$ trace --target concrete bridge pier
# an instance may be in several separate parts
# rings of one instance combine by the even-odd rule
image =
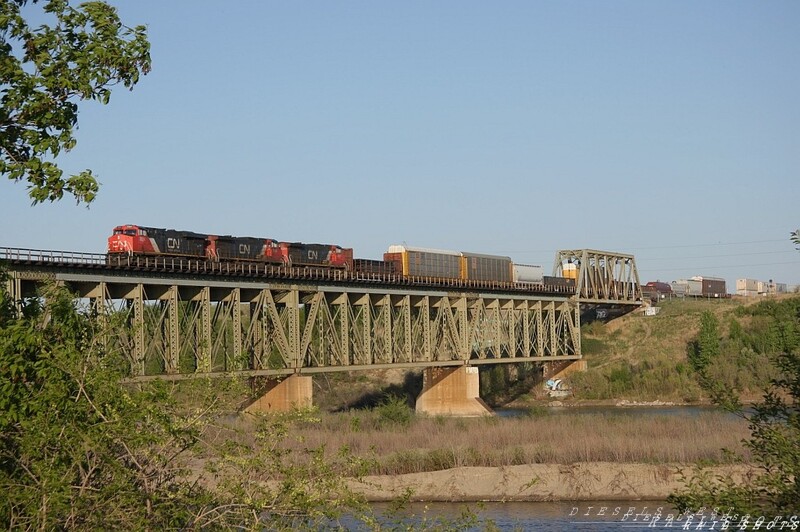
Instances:
[[[423,389],[416,401],[416,412],[431,415],[458,416],[470,417],[494,415],[493,411],[479,398],[479,376],[478,367],[460,366],[458,367],[434,367],[426,368],[423,373]]]
[[[282,380],[270,380],[264,393],[242,410],[248,413],[263,413],[286,412],[298,408],[308,408],[312,406],[313,390],[311,376],[303,376],[294,374]]]

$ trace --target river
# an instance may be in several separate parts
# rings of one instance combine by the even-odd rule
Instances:
[[[608,532],[622,530],[680,528],[687,522],[686,516],[679,516],[675,509],[663,501],[594,501],[590,503],[557,502],[461,503],[415,503],[390,516],[392,510],[388,504],[374,504],[374,509],[388,529],[403,529],[408,526],[419,528],[441,524],[441,529],[456,529],[458,524],[467,524],[461,530],[479,531],[486,530],[517,531],[587,531]],[[360,530],[358,526],[352,523],[344,523],[349,529]],[[464,518],[465,512],[473,515],[475,520]],[[694,523],[700,522],[695,516]]]
[[[705,414],[723,413],[733,416],[717,406],[707,405],[661,405],[657,406],[649,405],[613,406],[606,405],[590,406],[544,406],[541,412],[546,415],[596,415],[645,416],[694,417]],[[500,417],[513,417],[526,416],[531,414],[530,410],[522,408],[497,408],[494,412]]]

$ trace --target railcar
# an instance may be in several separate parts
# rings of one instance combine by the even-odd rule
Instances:
[[[510,257],[481,254],[466,252],[461,252],[461,278],[465,280],[498,281],[507,282],[511,282],[513,277],[513,265]]]
[[[254,261],[268,262],[293,266],[316,266],[336,268],[353,269],[353,250],[336,245],[324,244],[307,244],[295,242],[282,242],[267,238],[239,237],[228,235],[210,235],[185,231],[147,227],[135,225],[122,225],[115,228],[112,235],[108,240],[108,256],[121,255],[153,255],[162,256],[204,258],[209,260]]]
[[[402,245],[392,245],[384,255],[384,260],[388,262],[395,262],[395,270],[408,277],[429,277],[443,279],[461,279],[461,253],[452,251],[410,247]]]
[[[456,279],[478,281],[489,281],[512,282],[514,269],[513,263],[510,257],[456,251],[409,247],[402,245],[392,245],[384,255],[384,261],[394,263],[396,271],[404,276],[421,277],[428,277],[442,279]]]
[[[276,262],[281,261],[274,249],[279,245],[275,240],[258,238],[209,235],[206,238],[207,244],[206,251],[206,255],[209,259],[216,260],[252,260]]]
[[[168,229],[164,229],[132,225],[123,225],[115,228],[112,235],[108,240],[108,253],[113,254],[161,255],[196,257],[205,257],[206,236],[198,233]]]
[[[513,281],[516,283],[529,283],[542,284],[544,279],[544,271],[542,266],[535,265],[515,264],[513,266]]]
[[[576,284],[575,279],[562,277],[552,276],[543,276],[543,284],[547,286],[553,287],[564,288],[574,288]]]
[[[281,242],[280,247],[282,257],[287,264],[293,266],[320,266],[338,268],[352,269],[353,263],[353,249],[335,245],[323,244],[308,244],[295,242],[291,243]]]
[[[396,266],[396,262],[382,260],[362,259],[354,259],[354,271],[361,273],[379,275],[393,275],[398,273]]]

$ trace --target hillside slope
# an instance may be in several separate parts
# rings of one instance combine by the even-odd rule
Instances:
[[[764,301],[758,298],[734,298],[721,300],[674,299],[659,302],[660,312],[655,316],[646,316],[641,312],[636,312],[604,324],[597,321],[582,328],[582,352],[588,363],[588,372],[573,375],[569,379],[576,400],[610,400],[693,402],[701,401],[703,397],[687,358],[688,347],[699,331],[701,314],[707,310],[716,317],[721,337],[727,337],[732,323],[747,324],[751,319],[736,309]],[[734,377],[743,389],[743,399],[760,395],[761,387],[769,376],[756,371]],[[740,371],[741,360],[731,361],[727,359],[719,362],[720,371]],[[732,368],[725,367],[729,361]]]

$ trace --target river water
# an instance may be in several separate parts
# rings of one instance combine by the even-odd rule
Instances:
[[[490,503],[415,503],[393,515],[388,504],[377,504],[373,506],[377,514],[385,516],[381,519],[388,529],[403,529],[408,525],[421,529],[438,525],[444,530],[455,529],[475,531],[488,530],[517,531],[589,531],[608,532],[620,530],[637,530],[667,528],[681,528],[687,521],[687,516],[679,516],[675,509],[663,501],[594,501],[590,502],[528,502]],[[346,524],[352,531],[361,529],[355,524]],[[474,516],[465,518],[465,512]]]
[[[696,405],[685,406],[681,405],[671,405],[655,406],[647,405],[613,406],[600,405],[602,406],[575,406],[545,407],[543,411],[546,415],[561,415],[565,416],[576,415],[591,415],[595,414],[629,416],[639,416],[696,417],[704,414],[715,413],[734,416],[716,406]],[[499,408],[494,410],[499,417],[513,417],[531,415],[529,410],[517,408]]]

